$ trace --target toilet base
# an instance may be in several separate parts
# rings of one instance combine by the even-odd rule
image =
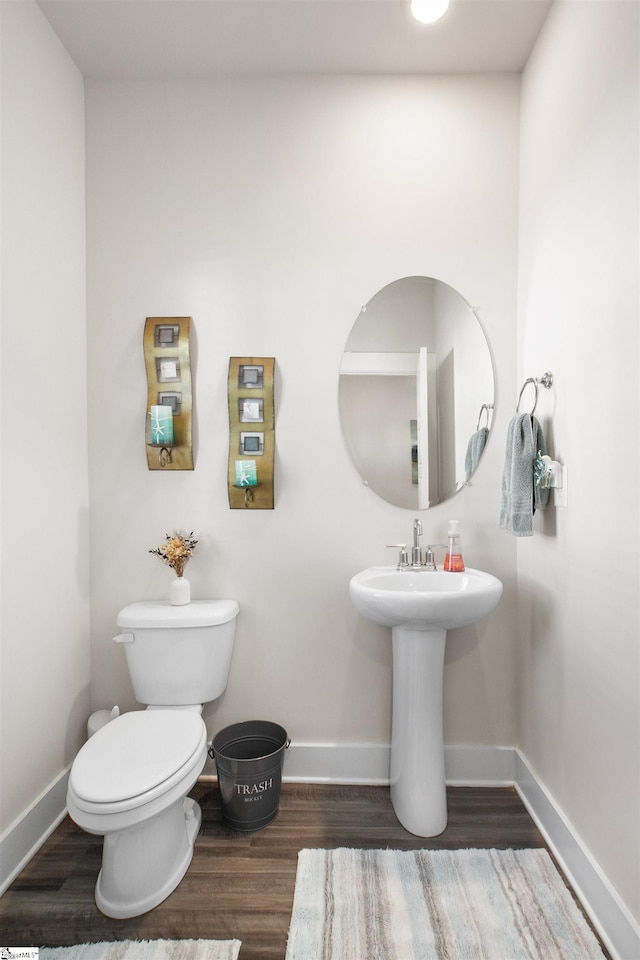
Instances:
[[[202,819],[201,809],[194,799],[186,798],[178,801],[165,810],[138,825],[104,836],[102,868],[96,884],[95,898],[98,908],[107,916],[117,919],[126,919],[149,911],[169,896],[181,881],[191,862],[195,841]]]

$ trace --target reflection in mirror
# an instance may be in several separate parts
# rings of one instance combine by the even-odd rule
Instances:
[[[494,380],[492,360],[485,334],[473,310],[453,288],[433,278],[409,277],[394,282],[380,290],[362,310],[348,338],[340,367],[339,398],[341,423],[347,447],[360,476],[382,498],[402,508],[421,509],[444,502],[464,486],[479,464],[490,432],[494,405]]]

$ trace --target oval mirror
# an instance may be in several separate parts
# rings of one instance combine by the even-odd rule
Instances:
[[[489,347],[479,320],[467,302],[451,286],[430,277],[406,277],[385,286],[363,308],[350,333],[342,359],[339,381],[339,404],[342,429],[351,458],[362,479],[382,498],[400,507],[423,509],[446,501],[465,485],[478,465],[490,433],[494,407],[494,373]]]

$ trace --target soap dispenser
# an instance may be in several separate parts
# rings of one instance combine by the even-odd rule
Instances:
[[[459,522],[452,519],[449,523],[447,552],[445,557],[444,566],[444,571],[459,572],[463,572],[465,567],[460,544],[460,535],[458,529]]]

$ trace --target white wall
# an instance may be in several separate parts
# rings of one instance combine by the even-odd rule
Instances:
[[[541,396],[538,408],[553,454],[569,468],[568,507],[536,519],[536,536],[518,543],[518,613],[522,660],[521,747],[538,778],[545,784],[635,917],[639,919],[639,745],[638,468],[638,257],[639,163],[638,4],[558,2],[553,7],[523,78],[520,207],[519,366],[521,379],[551,369],[556,380],[551,394]]]
[[[146,552],[176,526],[194,530],[201,543],[187,569],[195,597],[235,596],[241,609],[229,687],[223,699],[205,710],[210,734],[238,719],[264,718],[282,722],[295,742],[390,742],[391,648],[387,631],[357,617],[348,598],[348,578],[362,567],[395,559],[385,545],[410,538],[413,513],[391,506],[363,487],[345,452],[338,415],[338,374],[345,342],[363,304],[392,279],[423,274],[443,279],[477,307],[494,352],[500,400],[495,433],[472,486],[424,516],[425,539],[442,542],[451,515],[460,518],[467,563],[492,571],[506,582],[505,599],[492,617],[449,638],[445,685],[446,738],[449,743],[506,744],[515,743],[515,544],[497,528],[504,437],[514,398],[519,82],[517,78],[319,78],[200,83],[87,83],[89,385],[92,585],[93,707],[135,707],[120,647],[111,643],[118,609],[135,598],[167,596],[171,571]],[[142,344],[144,318],[150,316],[191,315],[195,330],[195,400],[198,442],[196,469],[191,473],[147,471],[144,446],[145,384]],[[228,427],[226,381],[229,356],[276,356],[276,510],[229,511],[226,486]]]
[[[1,583],[2,697],[0,709],[1,761],[0,834],[46,790],[72,760],[82,740],[89,704],[90,664],[89,623],[84,171],[84,81],[34,3],[4,2],[0,5],[2,40],[2,232],[1,481],[2,566]]]

